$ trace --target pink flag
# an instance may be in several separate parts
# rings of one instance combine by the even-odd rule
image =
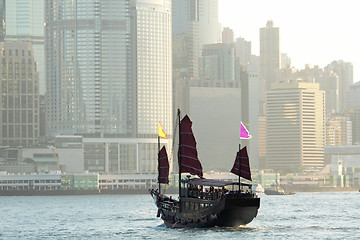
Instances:
[[[242,122],[241,121],[240,135],[240,139],[247,139],[251,138],[251,134],[250,136],[249,133],[245,126],[244,126]]]

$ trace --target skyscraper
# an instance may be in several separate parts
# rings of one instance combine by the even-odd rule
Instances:
[[[250,63],[251,51],[251,43],[250,41],[246,41],[245,39],[241,37],[236,39],[235,46],[236,55],[239,59],[239,63],[242,64],[246,64]]]
[[[334,61],[326,67],[326,69],[331,70],[335,73],[336,73],[339,78],[339,111],[341,112],[345,110],[346,106],[347,92],[352,84],[353,84],[353,67],[352,63],[340,60],[338,61]]]
[[[70,1],[53,1],[46,1],[46,30],[47,74],[47,108],[48,130],[53,136],[59,134],[80,134],[84,136],[85,147],[85,169],[92,171],[149,173],[157,171],[157,144],[158,122],[160,121],[169,139],[172,137],[172,86],[171,49],[171,0],[130,0],[120,1],[116,0],[102,1],[98,0]],[[164,140],[161,142],[167,144],[169,154],[171,154],[171,140]]]
[[[285,82],[274,84],[271,90],[267,91],[266,100],[266,162],[268,168],[279,169],[288,169],[300,167],[322,167],[324,162],[325,126],[325,96],[324,91],[319,90],[319,83],[309,83],[293,81],[294,82]]]
[[[198,59],[202,53],[202,49],[204,44],[220,43],[220,26],[218,22],[218,0],[173,0],[172,3],[172,24],[173,28],[172,28],[174,52],[174,68],[187,73],[190,79],[194,79],[198,78]]]
[[[271,87],[271,84],[276,81],[276,75],[277,71],[281,68],[281,63],[280,40],[280,32],[279,28],[275,27],[273,21],[269,20],[266,25],[266,27],[260,29],[260,77],[266,80],[266,88],[268,91]]]
[[[57,1],[46,1],[46,20],[45,25],[46,41],[47,115],[47,134],[51,136],[58,134],[93,133],[99,133],[134,134],[131,124],[134,110],[131,106],[132,83],[130,79],[130,42],[129,1],[98,1],[88,0],[79,2],[69,1]]]
[[[134,70],[132,77],[132,86],[136,87],[134,92],[136,97],[132,102],[132,109],[136,109],[136,114],[133,118],[137,125],[137,137],[152,137],[156,139],[158,126],[157,121],[161,121],[163,127],[167,129],[167,133],[171,138],[172,134],[172,72],[171,25],[171,0],[158,1],[146,0],[132,0],[131,6],[132,24],[131,40],[132,44],[132,66]]]
[[[7,41],[24,41],[31,42],[35,60],[37,63],[37,68],[39,75],[39,93],[44,96],[46,89],[45,83],[44,42],[44,1],[24,0],[1,0],[0,5],[0,41],[4,40]]]
[[[204,45],[203,50],[202,57],[199,58],[199,78],[201,81],[216,85],[215,82],[224,83],[232,83],[235,87],[235,81],[240,79],[235,78],[237,69],[239,72],[239,66],[238,62],[235,57],[235,49],[233,43],[218,43],[216,44],[208,44]]]
[[[0,88],[0,145],[19,146],[33,146],[36,142],[39,135],[39,78],[36,67],[36,63],[34,60],[34,53],[32,49],[31,43],[7,42],[1,42],[0,45],[1,52],[0,53],[1,71],[0,72],[2,81]]]

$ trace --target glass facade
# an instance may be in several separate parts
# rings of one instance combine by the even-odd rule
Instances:
[[[130,79],[129,60],[130,47],[129,38],[130,31],[129,20],[129,1],[106,1],[80,0],[78,1],[46,1],[46,53],[47,87],[48,91],[47,98],[47,129],[49,135],[83,133],[93,133],[97,132],[104,133],[131,134],[131,130],[128,126],[132,121],[129,107],[131,83],[128,79]]]

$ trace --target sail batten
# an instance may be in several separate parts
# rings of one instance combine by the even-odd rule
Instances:
[[[203,173],[202,172],[202,166],[199,160],[196,145],[197,145],[192,129],[192,123],[189,117],[186,114],[180,122],[180,135],[181,141],[179,145],[179,158],[181,158],[180,166],[181,168],[181,173],[188,173],[202,177]]]
[[[244,148],[237,152],[236,158],[234,163],[233,167],[230,172],[234,173],[235,174],[248,180],[252,181],[251,176],[251,174],[249,162],[249,158],[247,152],[246,145]]]
[[[169,182],[168,175],[169,177],[169,166],[168,157],[165,146],[163,146],[159,153],[159,164],[158,171],[159,169],[158,182],[161,183],[168,184]]]

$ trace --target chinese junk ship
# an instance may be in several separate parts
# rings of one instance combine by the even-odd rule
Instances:
[[[158,158],[159,160],[158,165],[159,175],[158,179],[159,185],[159,189],[151,189],[150,192],[158,209],[157,216],[162,218],[166,226],[172,228],[200,228],[218,226],[223,226],[232,227],[241,225],[245,225],[252,221],[257,215],[260,204],[260,200],[251,190],[251,184],[240,183],[240,177],[247,179],[251,181],[251,176],[248,157],[246,147],[240,149],[236,156],[235,162],[231,172],[239,176],[239,182],[222,181],[203,178],[202,166],[198,158],[196,146],[196,141],[192,129],[192,123],[187,114],[180,122],[180,111],[178,111],[179,123],[179,148],[178,152],[179,170],[179,198],[176,200],[161,193],[161,184],[168,184],[169,166],[165,146],[160,150]],[[181,179],[181,173],[188,173],[185,179]],[[191,175],[198,175],[192,179]]]

